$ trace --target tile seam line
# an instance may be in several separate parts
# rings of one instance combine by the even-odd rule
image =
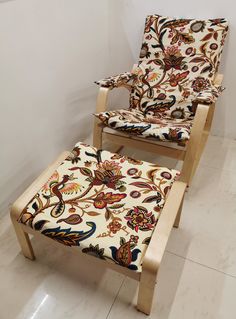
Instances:
[[[106,318],[107,319],[109,318],[111,311],[117,299],[121,289],[125,281],[126,277],[125,275],[120,286],[114,299],[111,305],[107,315]]]
[[[199,265],[206,268],[213,270],[222,274],[230,277],[236,279],[236,276],[230,274],[217,269],[201,263],[188,258],[182,256],[172,252],[168,250],[166,250],[166,252],[172,255],[176,256],[180,258],[188,261]]]
[[[208,164],[200,163],[199,167],[211,168],[212,169],[218,170],[220,169],[221,171],[232,172],[236,172],[236,169],[226,168],[222,168],[214,166],[212,166]]]

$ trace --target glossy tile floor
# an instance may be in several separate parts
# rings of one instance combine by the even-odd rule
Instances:
[[[152,314],[149,318],[162,319],[236,319],[236,158],[236,141],[211,136],[192,186],[186,197],[180,229],[173,229],[164,258],[160,272]],[[95,268],[85,260],[56,248],[48,242],[32,240],[38,260],[32,262],[24,258],[19,252],[19,248],[8,215],[0,220],[0,319],[79,319],[99,319],[148,318],[134,309],[137,293],[137,286],[136,282],[112,271],[97,267]],[[158,159],[149,155],[131,150],[125,150],[131,155],[145,160],[163,163],[163,158]],[[177,163],[169,162],[171,167]],[[169,160],[165,159],[165,165]]]

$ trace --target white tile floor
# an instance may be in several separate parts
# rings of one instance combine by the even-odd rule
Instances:
[[[211,136],[192,186],[186,197],[180,229],[173,229],[164,258],[160,272],[152,314],[150,318],[161,319],[236,319],[236,304],[235,300],[236,292],[236,141]],[[8,215],[0,220],[0,319],[44,319],[48,318],[59,319],[89,319],[96,318],[100,319],[147,318],[142,314],[137,312],[134,307],[137,293],[137,286],[136,282],[112,271],[97,267],[94,269],[93,265],[68,252],[63,252],[51,244],[45,246],[43,241],[38,242],[33,238],[33,244],[37,257],[35,262],[27,261],[19,252],[19,248]],[[146,154],[129,150],[130,154],[153,162],[154,157]],[[155,158],[156,162],[163,163],[163,158]]]

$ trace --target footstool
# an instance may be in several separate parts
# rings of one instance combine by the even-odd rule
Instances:
[[[150,314],[157,274],[172,227],[178,227],[186,184],[177,180],[179,172],[177,171],[139,160],[106,151],[81,143],[77,143],[71,152],[63,152],[55,162],[46,170],[39,177],[11,207],[11,218],[24,256],[33,260],[35,258],[28,234],[47,238],[67,247],[90,257],[92,262],[100,262],[112,269],[139,281],[139,292],[137,306],[138,310]]]

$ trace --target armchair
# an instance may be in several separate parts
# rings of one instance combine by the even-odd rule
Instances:
[[[181,180],[189,185],[194,175],[206,143],[210,131],[217,99],[223,90],[221,86],[223,76],[218,73],[218,69],[224,43],[228,29],[228,24],[225,19],[200,20],[188,19],[174,19],[157,15],[149,15],[146,20],[143,42],[138,63],[131,72],[127,72],[95,82],[100,86],[97,102],[96,115],[94,129],[94,146],[101,149],[103,137],[118,145],[140,148],[146,151],[153,152],[183,161]],[[109,91],[115,88],[124,88],[130,90],[130,108],[111,111],[107,110],[107,99]]]

